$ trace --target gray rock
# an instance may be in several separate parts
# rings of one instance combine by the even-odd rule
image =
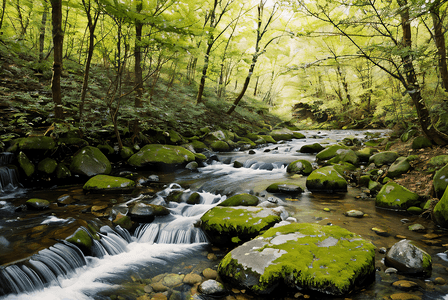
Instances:
[[[198,290],[201,293],[207,295],[222,295],[226,293],[227,292],[223,285],[217,281],[212,279],[209,279],[200,284]]]
[[[432,260],[430,255],[426,252],[420,248],[414,245],[412,241],[404,239],[400,241],[393,245],[387,253],[385,261],[387,265],[396,268],[399,272],[411,274],[422,275],[429,275],[431,271],[432,267]]]
[[[88,146],[83,148],[74,155],[73,160],[70,166],[70,171],[74,174],[82,175],[90,177],[100,174],[109,174],[112,168],[111,164],[107,158],[97,147]]]
[[[351,210],[346,212],[345,211],[345,215],[349,217],[361,218],[365,215],[364,214],[362,211],[356,210]]]

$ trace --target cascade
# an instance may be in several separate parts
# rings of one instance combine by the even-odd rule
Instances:
[[[0,155],[0,192],[13,191],[21,186],[20,181],[19,183],[18,173],[16,169],[7,165],[11,164],[14,159],[14,154],[9,152],[2,152]]]

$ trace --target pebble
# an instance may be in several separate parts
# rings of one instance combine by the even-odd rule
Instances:
[[[144,287],[145,294],[146,293],[152,293],[154,290],[151,285],[148,285]]]
[[[414,224],[409,226],[408,225],[408,229],[411,231],[418,232],[426,231],[426,229],[423,225],[419,224]]]
[[[164,285],[168,287],[173,287],[178,285],[181,284],[185,276],[186,275],[180,274],[170,274],[165,277],[164,278],[162,282],[163,284]]]
[[[444,285],[446,284],[446,280],[445,279],[441,277],[438,277],[434,279],[434,283],[438,285]]]
[[[387,251],[386,247],[382,247],[379,249],[379,253],[381,254],[385,254]]]
[[[207,279],[215,279],[219,276],[218,275],[217,271],[210,268],[206,268],[208,269],[203,270],[202,275],[203,273],[203,276]]]
[[[198,289],[202,294],[211,295],[221,294],[225,292],[226,291],[223,285],[215,280],[209,279],[200,284]]]
[[[345,211],[345,215],[348,217],[362,218],[364,215],[365,214],[361,211],[357,210],[350,210],[346,212]]]
[[[212,261],[216,261],[218,259],[216,255],[217,254],[212,253],[208,253],[207,255],[207,259]]]
[[[397,273],[398,271],[397,269],[390,267],[386,269],[385,272],[386,274]]]
[[[395,281],[392,285],[397,288],[407,291],[412,290],[410,289],[414,288],[418,286],[418,284],[412,281],[404,280],[398,280],[400,281]]]
[[[155,292],[164,292],[168,290],[169,290],[169,288],[160,282],[155,282],[157,283],[153,283],[149,285],[154,289]]]
[[[199,283],[202,281],[202,276],[198,274],[192,273],[190,273],[186,275],[185,276],[183,279],[183,283],[189,284],[192,285]]]
[[[324,208],[323,211],[328,212],[332,211],[329,209],[331,208]]]
[[[390,297],[391,300],[419,300],[422,298],[414,294],[406,293],[395,293],[397,294],[392,294]]]
[[[387,237],[391,235],[385,230],[375,227],[370,230],[374,231],[377,234],[381,236],[384,236]]]

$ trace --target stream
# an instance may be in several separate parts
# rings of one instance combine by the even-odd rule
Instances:
[[[25,189],[20,186],[14,174],[0,166],[0,219],[0,299],[59,299],[135,299],[141,296],[141,290],[153,279],[164,274],[186,274],[194,272],[199,274],[206,268],[216,269],[219,262],[228,249],[219,249],[209,244],[204,233],[195,225],[204,213],[233,194],[244,192],[252,193],[263,199],[274,197],[282,203],[291,217],[302,223],[313,223],[341,226],[371,241],[377,247],[375,265],[377,270],[374,283],[345,297],[332,299],[384,299],[404,291],[392,286],[393,281],[409,280],[418,284],[410,293],[422,299],[448,299],[448,284],[435,284],[441,278],[448,282],[448,258],[445,252],[448,241],[448,233],[438,228],[427,218],[375,208],[375,199],[366,197],[359,188],[350,186],[346,193],[319,194],[306,191],[296,195],[266,193],[266,187],[275,182],[302,181],[304,186],[306,177],[286,174],[286,165],[298,159],[307,159],[316,167],[315,154],[304,154],[297,151],[305,144],[319,143],[323,146],[336,143],[351,135],[363,141],[367,135],[387,136],[387,130],[348,130],[314,131],[302,131],[306,138],[266,145],[252,151],[238,151],[216,153],[216,159],[195,172],[185,169],[169,173],[138,171],[140,176],[158,175],[159,181],[147,187],[142,187],[132,194],[84,194],[81,183],[68,186],[55,186],[48,189]],[[129,203],[145,197],[151,199],[151,203],[165,205],[170,209],[170,215],[156,218],[154,222],[140,225],[132,234],[119,227],[114,230],[107,225],[107,221],[100,222],[88,209],[92,206],[106,205],[111,209],[122,203]],[[414,277],[384,272],[388,268],[383,263],[385,255],[377,251],[382,247],[389,248],[401,239],[396,236],[403,236],[414,241],[432,256],[433,270],[429,278]],[[78,227],[97,222],[102,239],[94,241],[92,256],[84,256],[77,247],[63,240]],[[200,204],[166,202],[166,196],[173,190],[200,193]],[[41,198],[55,202],[48,211],[34,211],[21,209],[29,198]],[[191,286],[184,284],[175,287],[177,299],[190,299]],[[348,218],[343,213],[353,209],[359,210],[367,214],[362,218]],[[417,223],[426,227],[426,232],[415,232],[408,230],[408,226]],[[68,199],[68,206],[57,205],[58,199]],[[236,160],[244,164],[242,168],[234,168],[232,163]],[[374,227],[382,229],[388,233],[380,235],[373,231]],[[429,241],[425,234],[436,234],[438,239]],[[8,175],[15,181],[11,186],[5,179]],[[327,299],[320,296],[310,295],[312,299]],[[259,299],[248,295],[246,299]],[[279,299],[273,295],[270,299]]]

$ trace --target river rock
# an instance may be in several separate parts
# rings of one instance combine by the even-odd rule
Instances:
[[[300,148],[299,152],[304,153],[317,153],[323,150],[324,150],[324,148],[321,144],[317,143],[312,143],[314,144],[305,145]]]
[[[433,179],[434,191],[437,197],[440,198],[442,197],[448,185],[448,164],[446,164],[446,165],[437,171],[434,175]]]
[[[193,149],[197,152],[202,152],[206,150],[208,150],[208,148],[206,144],[198,140],[193,140],[188,144],[192,145]]]
[[[213,244],[220,246],[227,246],[233,244],[238,244],[242,241],[246,241],[258,235],[262,231],[271,227],[276,223],[281,221],[281,218],[275,210],[270,208],[248,207],[228,207],[216,206],[204,214],[201,218],[202,223],[201,227]]]
[[[230,150],[230,147],[228,143],[224,141],[214,141],[210,146],[213,151],[221,152],[225,152]]]
[[[321,293],[340,296],[348,293],[354,288],[355,284],[361,284],[365,281],[373,280],[375,264],[375,246],[361,237],[338,226],[328,226],[316,224],[300,223],[293,223],[268,230],[257,238],[247,242],[228,253],[220,263],[218,269],[219,274],[222,279],[241,289],[247,289],[254,293],[263,295],[274,294],[277,287],[289,288],[293,291],[316,291]]]
[[[28,209],[33,210],[44,210],[49,208],[50,206],[50,202],[47,200],[35,198],[34,198],[26,201],[26,205]]]
[[[70,171],[74,174],[76,174],[91,177],[100,174],[109,174],[112,168],[110,162],[107,158],[97,147],[88,146],[79,150],[74,156],[72,162],[70,166]]]
[[[196,161],[192,161],[188,163],[185,167],[185,169],[187,169],[191,171],[197,171],[197,170],[199,166],[199,165]]]
[[[310,162],[306,160],[301,159],[290,163],[287,168],[287,173],[292,174],[296,174],[309,175],[313,170],[313,168]]]
[[[387,175],[392,178],[397,177],[409,171],[411,167],[406,157],[398,157],[392,164],[389,168],[387,172]]]
[[[287,140],[291,140],[294,136],[294,132],[291,130],[287,128],[283,128],[281,129],[277,129],[272,131],[271,134],[272,138],[276,141]]]
[[[441,226],[448,229],[448,189],[447,189],[439,201],[438,201],[433,210],[433,215],[435,219],[436,222]]]
[[[391,151],[383,151],[385,152],[380,152],[373,155],[369,158],[369,163],[374,163],[376,167],[380,167],[384,165],[391,165],[399,156],[397,152]]]
[[[19,146],[20,150],[24,151],[41,150],[53,150],[56,146],[56,144],[52,137],[44,136],[30,136],[32,137],[27,137],[20,140],[19,142]]]
[[[81,227],[76,230],[74,234],[66,238],[67,241],[75,245],[82,250],[84,254],[90,255],[91,251],[91,248],[93,244],[92,238],[84,227]]]
[[[266,191],[270,193],[286,193],[293,194],[302,193],[305,189],[299,184],[288,182],[280,182],[278,183],[274,183],[270,185],[266,188]]]
[[[328,160],[334,157],[338,154],[338,150],[345,149],[350,149],[347,147],[348,146],[337,144],[326,147],[324,150],[323,150],[316,154],[316,158],[319,162],[320,161]]]
[[[18,155],[18,162],[20,167],[24,172],[27,177],[29,177],[33,175],[35,171],[35,167],[34,165],[29,159],[24,152],[20,151]]]
[[[271,135],[260,135],[261,138],[267,143],[276,143],[276,139],[275,141]]]
[[[199,193],[195,192],[191,193],[186,201],[186,203],[192,205],[199,204],[201,200],[201,197]]]
[[[419,224],[413,224],[409,226],[408,225],[408,229],[411,231],[420,232],[425,232],[426,230],[426,229],[423,225]]]
[[[243,194],[238,194],[230,197],[219,204],[219,206],[257,206],[259,202],[259,201],[258,197],[245,193],[241,193]]]
[[[364,215],[365,214],[361,211],[357,210],[350,210],[344,213],[344,214],[349,217],[362,218]]]
[[[120,156],[121,158],[126,160],[130,158],[134,153],[133,149],[129,147],[124,146],[120,151]]]
[[[183,279],[183,283],[191,285],[194,285],[200,283],[202,280],[202,276],[198,274],[193,273],[189,273],[188,275],[187,273]]]
[[[165,286],[169,287],[173,287],[177,286],[181,284],[185,276],[184,274],[169,274],[163,278],[162,282]]]
[[[181,164],[185,164],[191,161],[196,160],[194,154],[190,151],[180,146],[163,145],[155,144],[150,144],[144,146],[140,151],[133,155],[129,158],[128,162],[131,166],[138,167],[142,167],[150,165],[163,168],[171,168]]]
[[[138,222],[147,223],[151,223],[157,215],[158,216],[162,216],[169,215],[170,211],[165,207],[160,205],[148,204],[141,202],[136,202],[129,211],[129,215],[131,219],[132,220]]]
[[[394,182],[390,181],[382,187],[378,194],[377,193],[375,204],[379,207],[394,209],[399,209],[404,210],[412,206],[419,206],[420,202],[419,195],[410,191],[404,187]]]
[[[71,177],[72,174],[71,173],[69,169],[65,164],[61,163],[57,165],[56,172],[56,178],[59,179],[63,179]]]
[[[84,185],[83,188],[86,191],[99,193],[112,192],[131,192],[135,187],[135,181],[125,178],[106,175],[96,175],[88,180]]]
[[[393,286],[402,290],[408,291],[409,290],[416,288],[418,288],[418,284],[412,281],[406,280],[400,280],[393,282]]]
[[[118,213],[113,221],[113,223],[115,226],[119,226],[118,225],[125,229],[129,231],[133,227],[133,223],[130,217],[129,216]]]
[[[441,155],[433,157],[429,160],[428,164],[434,168],[440,168],[448,164],[448,155]]]
[[[324,192],[328,193],[337,192],[347,192],[347,182],[342,175],[338,173],[333,166],[327,166],[313,171],[306,179],[306,186],[309,191],[314,192]]]
[[[396,268],[400,272],[408,274],[423,275],[429,275],[431,271],[432,267],[432,260],[430,255],[426,252],[420,248],[414,245],[412,241],[405,239],[394,244],[389,250],[386,255],[385,261],[387,265]]]
[[[432,145],[431,141],[427,138],[423,136],[418,136],[420,137],[416,137],[412,142],[412,146],[410,147],[415,150],[425,148],[433,146]]]
[[[209,279],[200,284],[198,288],[198,291],[203,294],[210,296],[224,296],[227,292],[223,284],[215,280]]]
[[[370,157],[375,153],[376,149],[368,147],[365,147],[357,151],[355,151],[355,152],[361,162],[368,162]]]
[[[58,164],[57,164],[56,160],[55,160],[51,158],[46,158],[39,162],[37,167],[39,171],[48,175],[49,175],[55,172],[56,169]]]
[[[328,161],[329,164],[340,163],[346,162],[351,164],[353,165],[357,165],[359,161],[359,158],[353,150],[349,149],[340,149],[336,151],[336,156],[335,156]]]

